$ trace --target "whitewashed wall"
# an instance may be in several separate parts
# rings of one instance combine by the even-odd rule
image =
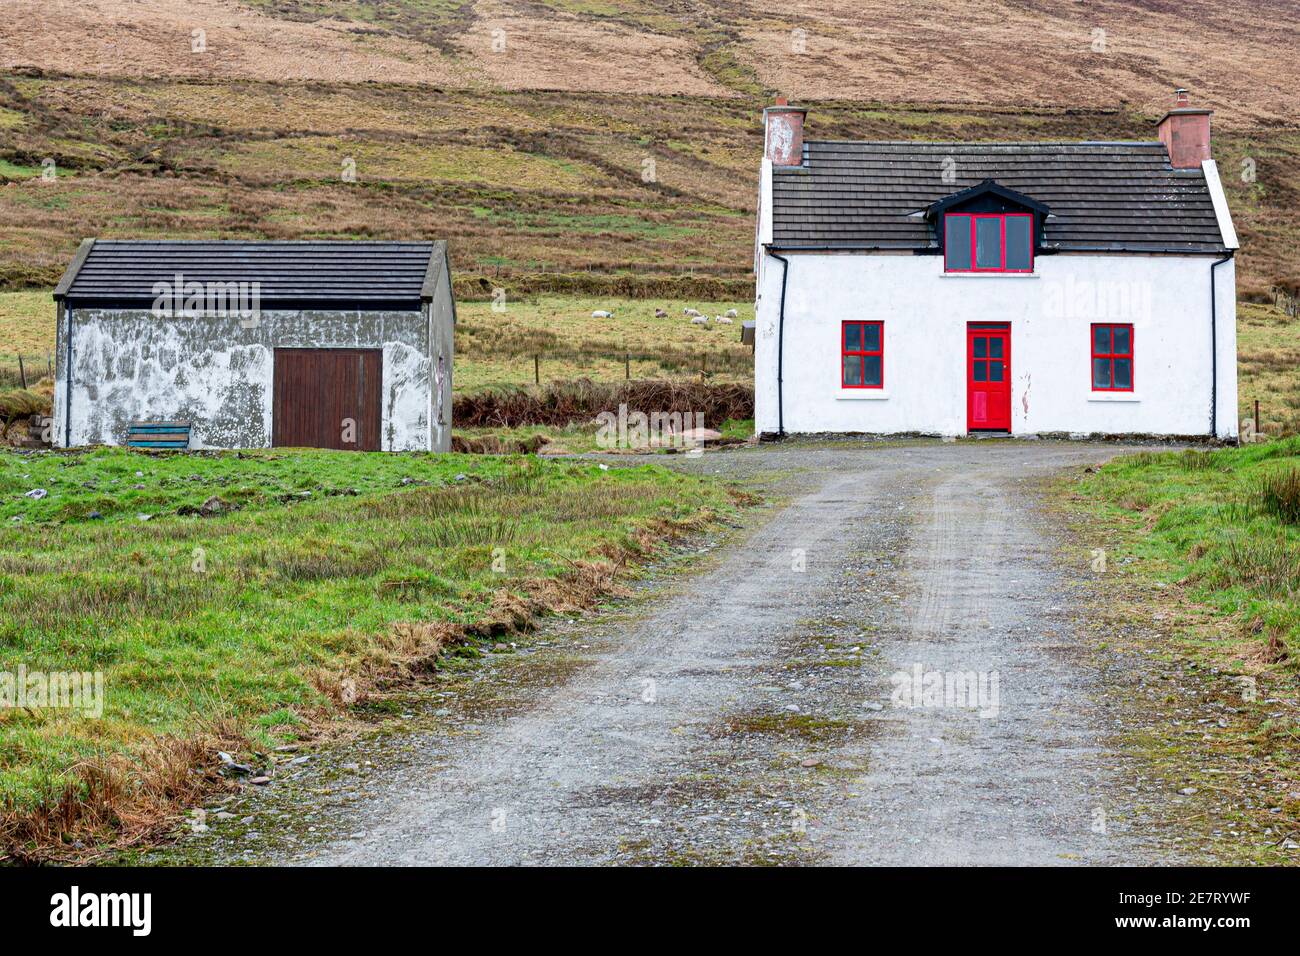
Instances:
[[[263,310],[258,325],[246,329],[236,317],[158,318],[146,310],[81,309],[73,314],[71,446],[124,443],[129,422],[144,419],[192,420],[191,448],[254,448],[271,446],[274,348],[377,348],[383,350],[381,448],[389,451],[446,450],[449,439],[450,407],[444,409],[445,422],[434,424],[430,410],[440,405],[433,390],[434,361],[431,357],[431,319],[421,311],[365,312]],[[59,373],[56,378],[53,437],[56,445],[64,446],[67,401],[65,351],[66,317],[60,314]],[[450,372],[442,385],[450,396]],[[445,365],[451,361],[449,340]],[[450,316],[445,337],[450,340]]]
[[[1203,256],[1042,256],[1032,276],[946,276],[940,256],[790,254],[784,341],[784,427],[787,432],[927,433],[947,436],[966,434],[966,323],[1007,322],[1011,326],[1012,434],[1134,434],[1198,436],[1210,431],[1211,385],[1210,268],[1215,258]],[[756,432],[777,432],[777,336],[782,264],[768,256],[758,271],[756,314]],[[1123,395],[1096,393],[1090,387],[1090,324],[1107,321],[1133,323],[1135,347],[1135,393]],[[1217,268],[1218,438],[1238,434],[1234,262]],[[881,392],[840,388],[840,327],[844,319],[884,322],[884,388]]]

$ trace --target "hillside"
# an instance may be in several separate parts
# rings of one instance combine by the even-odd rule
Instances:
[[[0,187],[0,289],[48,288],[83,235],[453,237],[458,272],[514,288],[624,295],[654,276],[747,278],[762,106],[777,89],[810,102],[809,136],[902,139],[1148,139],[1174,85],[1190,85],[1198,102],[1216,107],[1215,144],[1243,240],[1242,289],[1249,293],[1298,282],[1293,245],[1300,237],[1300,130],[1288,100],[1297,84],[1295,3],[1270,0],[1244,11],[1155,3],[954,4],[931,16],[883,3],[815,0],[780,20],[749,0],[467,0],[10,0],[0,32]],[[51,183],[40,176],[47,158],[59,176]],[[202,31],[202,52],[191,52],[193,31]],[[558,285],[556,271],[579,274]]]
[[[99,75],[397,82],[484,88],[721,95],[779,89],[802,98],[954,103],[1158,107],[1173,85],[1195,86],[1231,122],[1288,120],[1300,71],[1292,54],[1300,40],[1294,0],[1269,0],[1234,6],[1151,0],[1059,3],[955,0],[933,10],[885,0],[805,0],[776,13],[756,0],[129,0],[12,0],[0,33],[0,66]],[[191,53],[191,31],[203,29],[207,50]]]

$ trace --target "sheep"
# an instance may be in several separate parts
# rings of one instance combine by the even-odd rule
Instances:
[[[655,318],[664,318],[668,317],[668,312],[660,307],[655,310]]]
[[[697,315],[691,318],[691,324],[696,325],[706,326],[709,320],[707,316]]]
[[[715,318],[715,322],[722,324],[733,324],[733,319],[729,317],[725,316],[719,316]]]
[[[700,312],[693,308],[683,308],[683,314],[692,317],[692,318],[701,316]]]
[[[726,311],[725,317],[730,319],[734,319],[739,315],[736,309],[733,308]]]
[[[593,318],[601,318],[603,319],[612,318],[613,314],[612,312],[604,310],[596,310],[591,313]]]

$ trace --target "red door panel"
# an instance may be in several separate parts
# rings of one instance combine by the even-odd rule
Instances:
[[[968,326],[967,361],[968,409],[968,430],[1010,431],[1011,425],[1010,401],[1011,397],[1010,332],[1009,326],[973,325]]]

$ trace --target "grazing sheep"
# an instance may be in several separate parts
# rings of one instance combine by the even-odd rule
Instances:
[[[655,310],[655,318],[665,318],[668,316],[668,312],[660,307]]]
[[[715,318],[715,322],[722,324],[733,324],[733,319],[729,317],[725,316],[719,316]]]
[[[612,318],[613,314],[612,312],[603,310],[596,310],[591,313],[593,318]]]
[[[730,319],[734,319],[739,315],[736,309],[733,308],[726,311],[725,316]]]
[[[697,317],[701,316],[701,313],[693,308],[683,308],[683,314],[692,317]]]
[[[701,315],[697,315],[691,318],[691,324],[696,325],[707,325],[709,320],[706,316]]]

